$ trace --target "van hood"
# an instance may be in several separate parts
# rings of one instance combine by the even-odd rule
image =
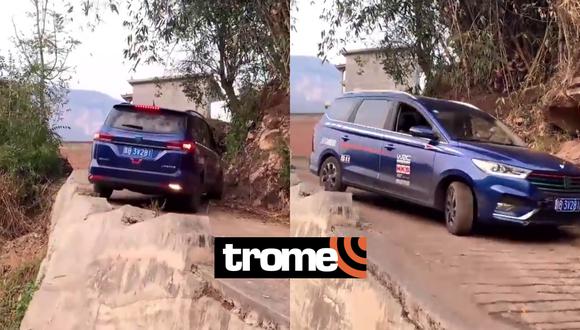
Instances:
[[[506,164],[524,168],[531,170],[544,171],[555,171],[569,175],[580,175],[580,168],[573,164],[547,153],[536,151],[523,147],[512,146],[470,141],[471,142],[458,142],[458,147],[472,153],[472,157],[487,160],[495,161]]]

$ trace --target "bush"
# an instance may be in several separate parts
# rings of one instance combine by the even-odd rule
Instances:
[[[230,125],[228,132],[225,138],[226,152],[226,160],[230,161],[233,159],[243,150],[248,132],[252,127],[258,123],[260,117],[259,100],[260,100],[258,91],[253,89],[246,89],[240,96],[241,107],[239,113],[232,113]]]
[[[0,81],[0,173],[6,173],[22,179],[31,184],[43,182],[62,175],[62,165],[59,152],[60,142],[57,135],[52,131],[49,123],[35,106],[31,87],[20,83]]]
[[[58,141],[54,141],[47,132],[42,132],[42,128],[33,124],[29,126],[14,127],[8,130],[4,136],[0,132],[0,141],[5,141],[0,144],[0,171],[25,179],[31,183],[43,182],[47,180],[62,175]],[[0,127],[6,124],[0,121]],[[17,122],[15,123],[21,125],[27,125],[24,123],[21,124]]]

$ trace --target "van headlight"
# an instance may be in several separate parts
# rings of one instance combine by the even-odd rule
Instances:
[[[488,174],[498,176],[513,178],[525,179],[531,171],[526,169],[521,168],[496,162],[492,161],[488,161],[476,159],[472,159],[472,161],[479,169]]]

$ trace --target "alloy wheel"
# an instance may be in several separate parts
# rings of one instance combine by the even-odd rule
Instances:
[[[453,187],[449,187],[448,191],[447,192],[446,204],[445,213],[446,220],[449,225],[453,225],[455,221],[457,213],[457,201],[455,191]]]
[[[328,183],[329,187],[333,188],[336,186],[337,178],[337,169],[335,164],[331,162],[327,162],[323,168],[321,172],[321,176],[322,182],[325,186]]]

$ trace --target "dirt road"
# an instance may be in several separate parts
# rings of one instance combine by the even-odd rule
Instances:
[[[204,201],[205,205],[202,208],[202,213],[208,215],[211,210],[212,227],[217,231],[217,236],[288,236],[289,230],[288,226],[280,224],[269,222],[259,219],[255,216],[215,206],[208,208],[208,202]],[[61,153],[70,163],[72,167],[77,173],[77,179],[87,185],[87,189],[90,189],[87,179],[88,175],[87,171],[90,161],[90,153],[92,142],[65,142],[61,148]],[[154,196],[143,195],[125,190],[114,192],[110,202],[115,206],[130,205],[142,208],[160,208],[163,204],[163,200]],[[178,211],[173,209],[159,210],[163,213]]]
[[[314,127],[319,121],[323,114],[291,114],[290,129],[290,136],[301,137],[300,139],[294,138],[290,139],[290,148],[294,157],[306,157],[310,154],[312,146],[312,138]]]
[[[436,212],[374,194],[348,188],[360,212],[361,220],[368,225],[368,232],[378,233],[381,239],[401,247],[411,258],[405,261],[421,269],[420,273],[428,283],[431,277],[443,278],[460,293],[466,295],[476,304],[491,316],[516,327],[539,329],[580,329],[580,231],[574,226],[551,232],[544,232],[527,228],[513,228],[505,227],[483,228],[470,237],[458,237],[450,235],[446,230],[441,215]],[[308,172],[306,159],[292,160],[298,176],[303,181],[317,186],[318,178]],[[370,250],[369,254],[390,253],[385,251]],[[376,242],[375,246],[381,246],[381,242]]]

